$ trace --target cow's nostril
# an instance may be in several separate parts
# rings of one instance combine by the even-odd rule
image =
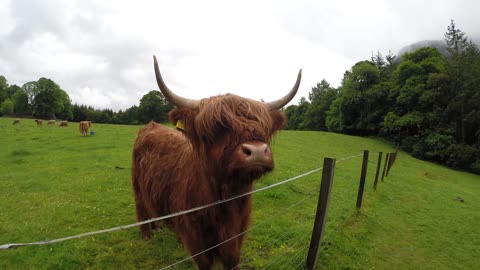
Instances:
[[[246,156],[250,156],[252,153],[251,149],[247,146],[246,145],[242,145],[242,150],[244,155],[245,154]]]

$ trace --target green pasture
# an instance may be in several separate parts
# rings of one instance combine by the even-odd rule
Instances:
[[[480,176],[456,171],[434,164],[418,160],[400,152],[388,177],[373,191],[373,184],[378,152],[394,152],[392,146],[380,140],[320,132],[282,131],[273,140],[272,147],[276,162],[276,170],[256,183],[255,189],[264,187],[321,167],[324,157],[334,157],[337,161],[324,242],[319,257],[317,269],[477,269],[480,262]],[[12,126],[13,118],[0,118],[0,244],[32,242],[59,238],[129,224],[136,222],[130,178],[131,156],[132,145],[140,126],[93,124],[94,136],[81,137],[76,123],[70,123],[67,128],[45,125],[37,126],[33,119],[23,119],[21,124]],[[142,240],[138,228],[123,230],[47,245],[21,247],[0,251],[0,269],[160,269],[188,257],[175,235],[166,229],[159,230],[150,241]],[[254,211],[251,229],[247,234],[242,254],[242,269],[303,269],[308,249],[318,196],[321,171],[289,183],[254,194]],[[361,155],[364,149],[371,150],[362,209],[357,211],[355,206],[362,159]],[[196,269],[191,259],[176,265],[175,269]]]

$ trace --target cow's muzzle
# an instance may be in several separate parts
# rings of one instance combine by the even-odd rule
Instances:
[[[269,147],[266,143],[260,142],[247,142],[239,145],[236,149],[235,153],[237,157],[242,165],[242,167],[248,168],[253,167],[262,167],[267,170],[272,169],[274,165],[271,151]]]

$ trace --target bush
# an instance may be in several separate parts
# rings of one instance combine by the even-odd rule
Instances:
[[[468,170],[473,169],[472,166],[478,166],[476,159],[476,154],[480,150],[476,146],[463,144],[453,144],[447,148],[445,157],[447,165],[455,168],[464,169]]]
[[[7,99],[1,103],[0,106],[0,114],[5,115],[12,115],[14,111],[14,106],[13,102],[9,99]]]

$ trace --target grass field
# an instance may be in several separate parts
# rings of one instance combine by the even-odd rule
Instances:
[[[451,170],[441,166],[415,159],[401,152],[387,179],[378,185],[377,192],[372,189],[378,152],[390,152],[394,149],[380,140],[320,132],[283,131],[275,137],[272,146],[276,161],[276,171],[257,182],[255,187],[260,188],[320,167],[324,157],[340,158],[357,156],[337,163],[324,242],[319,258],[318,269],[478,269],[480,262],[480,176]],[[13,118],[0,118],[0,244],[30,242],[52,239],[134,223],[135,215],[130,179],[131,153],[133,141],[140,126],[94,124],[91,130],[95,132],[94,136],[80,137],[77,123],[71,123],[66,129],[55,126],[37,126],[32,119],[26,119],[19,125],[12,126]],[[0,269],[160,269],[188,257],[174,235],[165,229],[156,233],[150,242],[140,238],[138,227],[49,245],[21,247],[0,251]],[[254,194],[254,208],[252,228],[247,235],[242,254],[242,269],[303,269],[310,238],[318,196],[320,172],[277,187]],[[363,149],[371,150],[363,205],[361,211],[356,211],[355,205],[362,158]],[[175,269],[196,269],[189,259],[177,265]]]

